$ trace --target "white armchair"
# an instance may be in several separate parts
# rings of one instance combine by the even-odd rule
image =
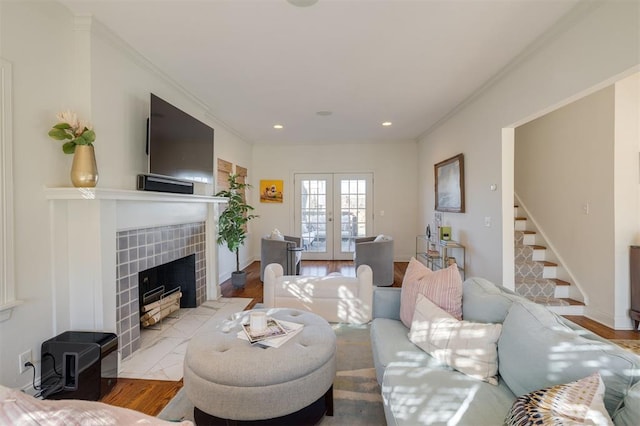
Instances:
[[[264,270],[263,303],[266,308],[292,308],[312,312],[325,318],[328,322],[361,324],[368,323],[371,319],[373,295],[372,272],[370,267],[365,265],[358,268],[356,272],[357,277],[347,277],[334,273],[324,277],[299,275],[300,276],[283,275],[283,267],[278,264],[271,264]]]
[[[356,238],[355,243],[355,267],[357,268],[361,265],[369,265],[373,272],[373,284],[377,286],[391,286],[394,282],[394,246],[392,237],[381,236],[376,237],[368,237]]]

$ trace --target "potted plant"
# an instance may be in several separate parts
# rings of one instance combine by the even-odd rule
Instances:
[[[255,209],[246,203],[243,196],[244,189],[252,187],[248,184],[237,181],[238,175],[231,174],[228,179],[229,185],[229,189],[220,191],[214,195],[228,198],[228,204],[225,210],[221,213],[218,223],[218,232],[217,243],[220,245],[225,244],[230,251],[236,253],[236,271],[232,273],[232,285],[237,288],[243,288],[246,282],[246,272],[240,270],[239,249],[243,244],[247,236],[246,225],[248,221],[259,216],[248,213]]]

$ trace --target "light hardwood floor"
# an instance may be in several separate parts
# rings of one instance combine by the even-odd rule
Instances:
[[[158,414],[175,395],[183,385],[182,380],[178,382],[128,379],[118,379],[118,383],[110,393],[101,399],[101,401],[112,405],[133,409],[154,416]],[[253,299],[246,309],[252,308],[256,303],[262,303],[262,283],[260,279],[260,262],[255,262],[245,269],[247,273],[247,283],[243,289],[234,289],[229,280],[221,284],[222,297],[244,297]],[[352,261],[303,261],[301,274],[306,275],[316,275],[323,276],[333,272],[339,272],[345,275],[354,275],[354,265]],[[566,316],[572,321],[607,339],[640,339],[640,332],[626,331],[616,331],[587,318],[579,316]],[[393,287],[401,287],[403,277],[407,267],[408,262],[396,262],[394,269],[394,282]]]

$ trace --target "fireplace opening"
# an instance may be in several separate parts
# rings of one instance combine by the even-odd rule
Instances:
[[[140,317],[143,326],[153,325],[179,308],[197,308],[196,295],[196,256],[194,254],[142,271],[138,273],[138,285]],[[153,319],[145,324],[149,317]]]

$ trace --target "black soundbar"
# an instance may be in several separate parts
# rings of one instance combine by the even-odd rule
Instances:
[[[193,183],[165,177],[154,176],[154,175],[139,174],[137,177],[137,190],[174,193],[190,194],[194,194],[194,185]]]

